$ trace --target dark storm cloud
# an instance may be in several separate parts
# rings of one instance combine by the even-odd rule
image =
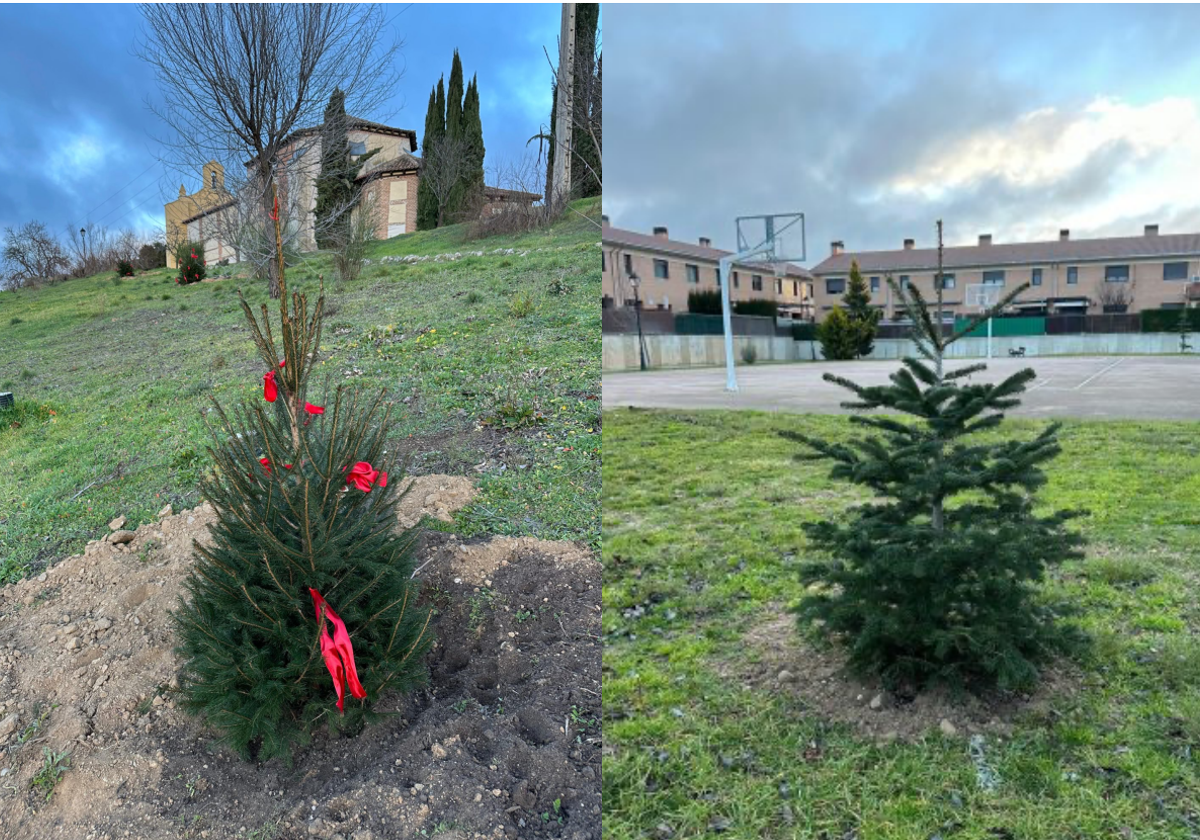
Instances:
[[[1069,219],[1084,204],[1110,196],[1135,154],[1127,144],[1117,141],[1086,152],[1055,183],[1023,182],[986,172],[939,194],[896,194],[893,181],[963,152],[963,138],[1003,134],[1023,115],[1039,109],[1057,109],[1025,128],[1024,141],[1050,147],[1089,101],[1101,95],[1152,98],[1163,75],[1183,73],[1155,51],[1164,34],[1137,10],[1117,9],[1098,29],[1096,12],[1021,7],[1015,10],[909,7],[703,7],[615,6],[610,9],[606,206],[614,224],[639,230],[666,224],[677,239],[711,236],[717,244],[732,247],[734,215],[801,210],[807,212],[810,262],[823,258],[833,238],[862,249],[896,247],[909,235],[928,243],[936,217],[945,217],[952,233],[966,241],[980,231],[1003,235],[1032,216]],[[1089,64],[1095,54],[1128,56],[1137,43],[1140,65],[1076,79],[1071,68]],[[1168,43],[1197,16],[1194,11],[1172,13]]]
[[[0,49],[0,228],[38,218],[59,234],[88,220],[113,227],[162,223],[162,203],[175,197],[183,179],[189,191],[199,188],[198,176],[155,163],[168,155],[159,144],[167,130],[145,103],[159,99],[150,68],[133,55],[142,20],[136,6],[57,5],[4,5],[0,7],[0,31],[5,41]],[[449,73],[454,48],[459,48],[467,76],[478,74],[488,167],[526,154],[525,141],[547,120],[550,109],[550,73],[541,47],[556,48],[559,23],[557,6],[429,6],[391,7],[394,36],[404,42],[398,62],[404,74],[384,114],[366,115],[423,133],[428,92],[440,75]]]

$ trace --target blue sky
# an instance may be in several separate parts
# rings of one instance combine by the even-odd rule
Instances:
[[[146,107],[158,94],[151,69],[132,54],[142,21],[135,5],[0,5],[0,32],[5,32],[0,66],[0,228],[37,218],[60,235],[89,221],[112,227],[162,225],[162,203],[177,195],[180,176],[155,162],[162,154],[156,141],[167,129]],[[454,48],[458,48],[467,77],[478,74],[488,169],[526,154],[525,143],[549,118],[551,77],[542,46],[555,52],[560,22],[558,5],[399,5],[387,7],[394,36],[404,42],[397,59],[404,74],[385,114],[361,115],[376,118],[390,114],[389,124],[422,132],[429,91],[442,73],[448,76]],[[186,184],[189,193],[199,187],[198,172]]]
[[[1077,236],[1137,234],[1145,223],[1159,223],[1163,232],[1200,231],[1200,74],[1200,52],[1193,47],[1200,14],[1197,6],[965,6],[879,5],[747,6],[614,5],[607,10],[606,211],[617,226],[643,231],[665,224],[677,240],[709,236],[717,246],[732,247],[735,215],[799,210],[807,213],[810,265],[828,254],[830,240],[841,239],[853,250],[898,248],[906,236],[931,246],[935,219],[945,218],[949,244],[967,244],[984,232],[1001,241],[1054,238],[1061,227]]]

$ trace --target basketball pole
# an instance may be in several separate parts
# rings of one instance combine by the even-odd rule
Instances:
[[[772,251],[773,241],[748,250],[726,256],[720,260],[719,267],[721,278],[721,292],[725,356],[727,377],[726,390],[732,393],[739,392],[735,368],[730,296],[730,289],[732,285],[732,269],[735,264]]]

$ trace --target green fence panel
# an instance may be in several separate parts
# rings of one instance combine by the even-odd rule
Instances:
[[[680,313],[675,315],[675,333],[681,335],[723,335],[723,318],[719,316],[691,313]]]
[[[1187,329],[1191,331],[1200,331],[1200,308],[1189,308],[1187,309],[1162,309],[1144,310],[1140,313],[1141,319],[1141,331],[1146,333],[1181,332],[1181,320],[1187,319]]]
[[[1045,316],[1023,316],[996,318],[992,319],[992,337],[1046,335]],[[987,337],[987,323],[983,322],[975,329],[968,333],[967,337]],[[965,327],[969,322],[969,318],[957,318],[955,324],[956,331]]]

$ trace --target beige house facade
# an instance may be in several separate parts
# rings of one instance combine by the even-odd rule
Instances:
[[[210,161],[201,168],[201,188],[192,194],[187,194],[185,187],[181,183],[177,199],[164,205],[167,267],[173,268],[177,267],[174,250],[178,243],[189,240],[188,225],[213,208],[228,203],[231,198],[225,187],[224,167],[216,161]]]
[[[632,307],[639,296],[643,308],[688,312],[688,295],[696,291],[717,291],[721,286],[718,263],[731,252],[712,247],[710,239],[700,238],[696,244],[670,239],[667,227],[657,227],[648,235],[611,226],[606,215],[602,225],[602,292],[604,306]],[[767,265],[735,265],[731,273],[730,300],[735,301],[762,299],[777,302],[781,316],[802,319],[812,318],[813,275],[801,267],[789,264],[780,278]],[[638,278],[636,296],[631,278]]]
[[[994,286],[1000,294],[1028,283],[1009,311],[1028,315],[1134,313],[1147,309],[1179,308],[1200,303],[1200,234],[1161,234],[1157,225],[1146,225],[1139,236],[1073,239],[1068,229],[1061,230],[1055,240],[1018,243],[997,243],[985,233],[974,246],[945,247],[943,261],[945,278],[944,304],[947,311],[960,316],[976,311],[967,299],[970,285]],[[842,301],[852,263],[857,263],[871,293],[873,303],[883,310],[885,319],[895,319],[900,314],[886,278],[890,277],[900,285],[914,284],[928,300],[934,298],[937,248],[917,248],[910,238],[897,250],[852,252],[841,241],[831,243],[831,255],[813,268],[815,316],[818,321]]]

